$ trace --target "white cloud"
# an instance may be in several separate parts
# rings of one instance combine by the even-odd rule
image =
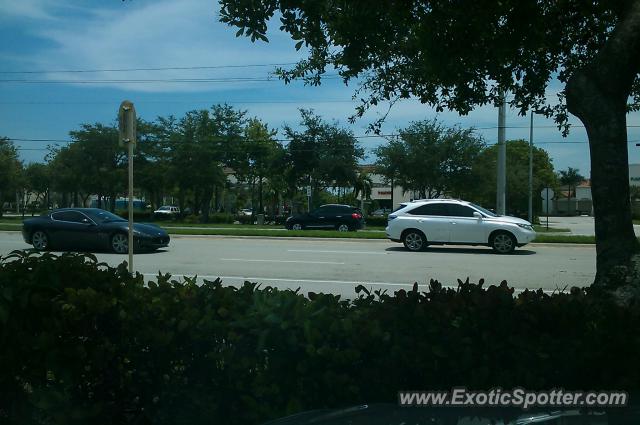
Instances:
[[[51,19],[52,17],[48,10],[51,5],[51,0],[0,0],[0,17],[3,17],[13,19],[17,18],[40,19]]]
[[[55,25],[40,31],[38,35],[52,42],[56,47],[44,51],[39,55],[38,64],[41,69],[108,69],[207,66],[295,62],[298,56],[285,35],[274,31],[272,43],[252,43],[248,38],[235,38],[235,31],[217,21],[216,14],[217,1],[211,0],[165,0],[149,2],[125,2],[115,8],[86,10],[87,15],[80,18],[76,15],[66,19],[62,25]],[[47,78],[56,80],[71,79],[75,81],[95,79],[101,80],[180,79],[256,77],[267,77],[272,68],[234,68],[230,69],[83,73],[79,74],[47,74]],[[198,91],[222,91],[245,86],[251,87],[257,83],[203,83],[131,82],[106,85],[126,90],[157,92]]]

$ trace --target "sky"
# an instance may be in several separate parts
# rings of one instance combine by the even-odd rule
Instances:
[[[127,99],[134,102],[138,116],[146,120],[169,115],[180,117],[189,110],[208,108],[217,103],[227,103],[263,120],[273,128],[281,129],[284,124],[297,128],[300,108],[311,108],[325,119],[350,128],[356,136],[366,135],[367,128],[386,108],[371,111],[352,125],[348,121],[358,103],[352,99],[356,85],[346,86],[338,79],[328,79],[319,87],[305,86],[301,83],[286,85],[272,75],[277,63],[288,66],[305,57],[303,52],[297,52],[292,41],[275,27],[269,33],[269,44],[235,36],[236,30],[218,21],[219,6],[216,0],[133,0],[129,1],[45,0],[0,0],[0,136],[16,139],[21,157],[26,163],[44,161],[48,140],[69,140],[69,133],[84,123],[114,123],[120,101]],[[393,133],[413,121],[436,118],[448,126],[474,127],[489,145],[497,141],[497,108],[489,106],[478,108],[465,117],[453,112],[436,113],[434,109],[413,100],[407,100],[394,106],[382,128],[383,133]],[[591,172],[586,132],[575,117],[569,118],[573,126],[568,137],[564,138],[551,120],[534,116],[534,144],[549,152],[556,170],[578,168],[585,177]],[[506,139],[529,139],[529,117],[519,116],[516,110],[507,109]],[[633,142],[640,142],[640,113],[628,114],[629,163],[640,163],[640,148]],[[367,137],[359,139],[368,154],[363,162],[373,162],[371,151],[386,141],[382,138]],[[549,89],[549,98],[554,100],[556,93]]]

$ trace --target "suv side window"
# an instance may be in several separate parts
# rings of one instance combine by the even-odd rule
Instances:
[[[450,216],[459,217],[474,217],[473,212],[474,214],[474,210],[464,205],[456,204],[447,204],[448,209],[449,213]]]
[[[82,214],[78,212],[74,211],[64,211],[62,212],[52,213],[52,217],[54,220],[71,222],[82,223],[82,219],[87,218]]]
[[[445,204],[437,203],[429,203],[431,204],[426,204],[415,208],[409,211],[408,210],[408,214],[414,215],[429,216],[447,216],[448,212]]]
[[[322,215],[329,214],[331,211],[331,207],[327,206],[323,206],[325,207],[320,207],[311,212],[313,213],[311,214],[318,215]]]

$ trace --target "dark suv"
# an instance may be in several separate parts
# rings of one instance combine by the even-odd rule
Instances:
[[[362,228],[364,224],[364,220],[361,210],[352,206],[336,204],[323,205],[311,212],[303,215],[289,217],[286,221],[285,227],[290,230],[317,229],[334,229],[340,231],[353,231]]]

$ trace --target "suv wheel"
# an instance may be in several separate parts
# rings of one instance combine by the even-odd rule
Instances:
[[[515,249],[517,242],[514,236],[507,232],[502,231],[494,234],[490,243],[491,246],[496,253],[503,254],[508,254],[512,253]]]
[[[350,230],[349,226],[346,224],[340,224],[336,226],[336,229],[340,232],[346,232]]]
[[[413,251],[420,251],[424,249],[427,245],[427,240],[422,232],[415,230],[410,230],[404,233],[402,240],[404,245],[408,250]]]

